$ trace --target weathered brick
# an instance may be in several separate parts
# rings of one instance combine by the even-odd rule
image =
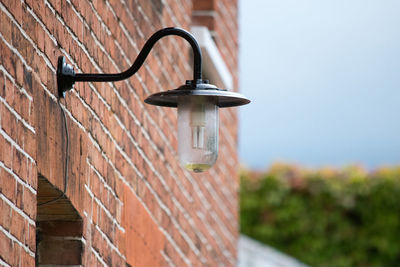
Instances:
[[[28,216],[34,220],[35,218],[36,220],[36,205],[37,207],[36,198],[36,194],[34,193],[29,189],[25,187],[23,189],[23,195],[24,211]]]
[[[32,251],[36,251],[36,227],[30,224],[28,224],[28,235],[26,237],[26,243],[25,243],[29,248]]]
[[[35,264],[35,257],[32,256],[25,251],[21,250],[20,263],[21,266],[26,267],[34,266]]]
[[[12,210],[11,213],[12,218],[12,222],[10,226],[10,233],[19,240],[22,241],[24,241],[25,228],[25,219],[18,213],[14,210]]]
[[[208,10],[214,10],[216,5],[216,2],[218,1],[210,0],[199,0],[197,1],[193,1],[193,10],[203,10],[201,11]]]
[[[17,247],[15,246],[13,246],[13,241],[8,238],[3,232],[0,232],[0,250],[2,253],[2,259],[10,265],[12,266],[16,266],[17,265],[16,256],[14,253],[13,247]]]
[[[12,209],[10,205],[9,207],[9,204],[2,200],[0,200],[3,204],[2,205],[2,214],[5,216],[2,216],[1,221],[1,226],[7,230],[9,230],[11,225],[12,219],[11,214],[12,216]]]
[[[11,200],[15,199],[16,193],[16,181],[14,177],[7,171],[4,168],[3,170],[0,166],[0,178],[1,176],[0,183],[0,193],[4,195],[7,198]]]

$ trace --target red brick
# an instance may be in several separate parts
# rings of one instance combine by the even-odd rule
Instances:
[[[26,267],[30,267],[35,265],[35,258],[29,254],[25,251],[21,250],[21,256],[20,260],[21,266]]]
[[[23,185],[19,183],[16,183],[16,189],[15,204],[18,208],[22,209],[24,208],[23,195]]]
[[[36,194],[34,194],[31,190],[26,187],[24,187],[23,190],[23,195],[24,211],[28,216],[34,220],[35,218],[36,220],[36,205],[37,207],[36,198]]]
[[[193,9],[196,10],[213,10],[217,7],[215,7],[217,1],[213,0],[196,0],[198,1],[193,1]]]
[[[25,232],[25,219],[19,214],[14,210],[12,210],[11,213],[12,218],[12,222],[10,226],[10,231],[13,236],[14,236],[23,243]]]
[[[4,168],[3,170],[0,166],[0,178],[1,176],[0,183],[0,193],[1,193],[7,198],[11,200],[15,199],[16,193],[16,181],[14,177],[7,171]]]
[[[13,247],[17,247],[15,246],[13,246],[13,241],[8,238],[3,232],[0,232],[0,254],[2,255],[2,259],[10,265],[12,266],[16,266],[16,258],[14,254]]]
[[[26,239],[26,244],[29,248],[32,251],[36,251],[36,230],[34,226],[30,224],[28,226],[28,235]]]
[[[128,253],[127,258],[128,263],[134,266],[153,266],[157,264],[161,255],[159,253],[164,246],[165,238],[161,232],[159,231],[157,226],[137,198],[128,187],[125,187],[124,197],[125,207],[125,220],[123,225],[126,230],[126,248]],[[144,258],[140,257],[135,257],[135,252],[139,255],[143,255]],[[130,236],[137,237],[132,239],[128,237]]]
[[[12,213],[12,209],[7,203],[2,200],[0,200],[2,203],[2,215],[3,215],[1,219],[1,224],[5,229],[9,230],[12,222],[12,216],[11,218]]]

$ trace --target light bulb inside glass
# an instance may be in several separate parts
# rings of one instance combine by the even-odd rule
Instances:
[[[219,118],[218,107],[212,97],[200,96],[181,96],[178,100],[178,153],[181,164],[188,170],[196,172],[202,172],[208,169],[216,162],[218,154],[218,132]]]

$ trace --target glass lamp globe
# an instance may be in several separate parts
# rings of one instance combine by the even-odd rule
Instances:
[[[216,162],[218,155],[218,137],[219,115],[218,107],[214,97],[204,96],[179,96],[178,101],[178,154],[181,165],[192,172],[202,172],[208,170]]]
[[[219,124],[219,108],[224,108],[244,105],[250,103],[250,100],[238,93],[220,89],[204,80],[189,80],[183,85],[176,89],[153,94],[144,100],[149,104],[168,107],[177,107],[178,111],[178,154],[179,160],[182,166],[187,169],[194,172],[202,172],[207,170],[213,166],[217,160],[218,154]]]

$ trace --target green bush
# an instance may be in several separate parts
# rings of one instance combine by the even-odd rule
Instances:
[[[400,168],[381,169],[369,174],[357,167],[353,167],[340,171],[325,169],[310,171],[283,165],[275,165],[268,172],[261,174],[242,172],[241,177],[240,204],[240,225],[242,233],[280,250],[312,266],[400,266]]]

